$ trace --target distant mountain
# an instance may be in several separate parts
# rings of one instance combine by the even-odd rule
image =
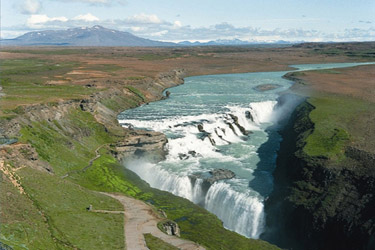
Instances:
[[[156,41],[138,37],[130,33],[111,29],[108,29],[98,25],[96,25],[90,28],[88,27],[75,28],[64,30],[52,30],[29,32],[14,39],[4,39],[0,40],[0,45],[11,46],[35,46],[39,45],[68,46],[135,46],[146,47],[151,46],[155,47],[166,46],[259,46],[264,44],[275,45],[287,45],[292,44],[293,43],[284,41],[264,42],[252,42],[235,39],[231,40],[225,39],[221,39],[202,43],[197,41],[195,42],[186,41],[177,43]]]
[[[32,46],[37,45],[50,45],[73,46],[140,46],[144,47],[149,46],[177,46],[173,43],[155,41],[138,37],[130,33],[109,29],[97,25],[90,28],[86,27],[78,28],[74,28],[66,30],[52,30],[32,32],[27,33],[14,39],[4,39],[0,41],[2,46],[3,45]]]
[[[292,44],[294,43],[286,41],[280,40],[281,41],[263,42],[255,42],[245,41],[238,39],[234,39],[230,40],[226,39],[219,39],[219,40],[204,42],[202,43],[197,41],[195,42],[186,41],[180,42],[179,41],[178,45],[185,46],[238,46],[251,45],[270,44],[287,45]]]

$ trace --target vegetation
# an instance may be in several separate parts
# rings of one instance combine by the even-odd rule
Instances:
[[[154,236],[151,234],[144,234],[144,236],[146,243],[147,247],[151,250],[178,250],[178,248],[171,245]]]
[[[123,214],[108,214],[89,212],[85,209],[91,204],[95,209],[112,210],[124,210],[119,202],[104,195],[87,190],[71,182],[52,175],[28,168],[24,168],[16,172],[22,180],[22,185],[25,190],[26,195],[21,194],[8,182],[2,183],[1,199],[2,203],[2,216],[1,241],[15,249],[70,249],[74,248],[85,249],[120,249],[124,247],[123,228]]]
[[[310,118],[314,125],[314,130],[306,139],[306,145],[304,148],[304,152],[311,156],[324,156],[334,161],[339,161],[345,158],[344,152],[345,146],[354,141],[360,139],[352,136],[358,132],[356,132],[354,127],[353,127],[356,117],[365,115],[367,113],[375,112],[374,105],[370,105],[368,102],[352,98],[346,96],[332,95],[326,95],[310,98],[309,101],[315,108],[310,114]]]
[[[7,94],[0,99],[0,104],[2,107],[2,112],[6,114],[17,110],[17,106],[30,104],[55,102],[64,99],[79,99],[94,92],[94,90],[78,85],[71,84],[67,79],[56,77],[57,76],[68,72],[74,69],[78,64],[74,62],[65,62],[57,63],[50,61],[35,59],[15,59],[13,60],[2,60],[1,65],[1,72],[2,76],[0,80],[1,85],[5,94]],[[66,81],[66,84],[48,84],[46,80],[62,80]]]

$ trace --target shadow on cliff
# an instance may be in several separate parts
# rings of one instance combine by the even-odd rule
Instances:
[[[257,152],[260,159],[253,174],[255,178],[249,182],[249,187],[258,192],[265,198],[264,205],[265,203],[266,223],[265,229],[260,238],[275,244],[280,244],[284,246],[293,246],[292,250],[297,244],[288,238],[288,233],[282,230],[278,225],[283,219],[279,212],[278,208],[280,204],[273,203],[270,210],[269,196],[276,194],[274,188],[280,188],[280,184],[275,186],[273,177],[276,166],[277,157],[280,157],[280,144],[286,142],[281,142],[282,137],[280,133],[290,125],[291,115],[299,104],[305,100],[305,98],[292,94],[285,94],[279,97],[277,105],[275,109],[275,124],[267,129],[268,139],[265,143],[260,146]],[[270,185],[263,185],[266,181]]]
[[[256,191],[266,199],[272,191],[273,182],[273,178],[272,174],[275,168],[277,155],[279,148],[281,137],[279,131],[284,128],[289,120],[291,115],[296,107],[305,99],[300,96],[293,94],[287,93],[280,96],[277,101],[277,104],[274,110],[273,119],[275,124],[267,129],[266,132],[268,136],[268,140],[260,146],[257,152],[260,159],[255,170],[253,174],[255,178],[249,182],[249,187]],[[269,185],[263,185],[268,182]]]

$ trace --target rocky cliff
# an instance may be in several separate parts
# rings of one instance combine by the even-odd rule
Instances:
[[[267,229],[262,238],[289,249],[375,249],[375,174],[374,155],[352,146],[345,147],[346,160],[335,162],[325,157],[311,156],[304,152],[305,140],[314,130],[314,125],[309,118],[309,114],[315,108],[310,104],[304,101],[295,111],[289,123],[282,133],[283,139],[277,160],[277,167],[274,173],[275,183],[274,190],[266,204],[266,211],[268,215]]]

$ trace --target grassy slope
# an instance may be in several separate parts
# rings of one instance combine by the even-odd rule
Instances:
[[[358,117],[375,111],[374,105],[365,101],[344,96],[335,95],[333,96],[328,95],[324,96],[310,98],[309,101],[315,108],[310,114],[310,118],[315,125],[313,133],[306,139],[306,145],[304,150],[308,155],[315,156],[325,156],[333,160],[338,161],[343,160],[344,156],[344,147],[350,143],[360,139],[360,138],[351,136],[354,132],[352,129],[353,123],[359,122]]]
[[[83,188],[67,180],[63,180],[58,177],[25,167],[17,172],[26,193],[21,195],[7,180],[2,183],[1,199],[2,203],[1,212],[2,218],[1,241],[16,249],[101,249],[105,248],[114,249],[120,249],[124,247],[123,228],[123,216],[118,214],[107,214],[93,213],[85,210],[91,203],[95,209],[112,210],[123,210],[122,204],[108,197]]]

